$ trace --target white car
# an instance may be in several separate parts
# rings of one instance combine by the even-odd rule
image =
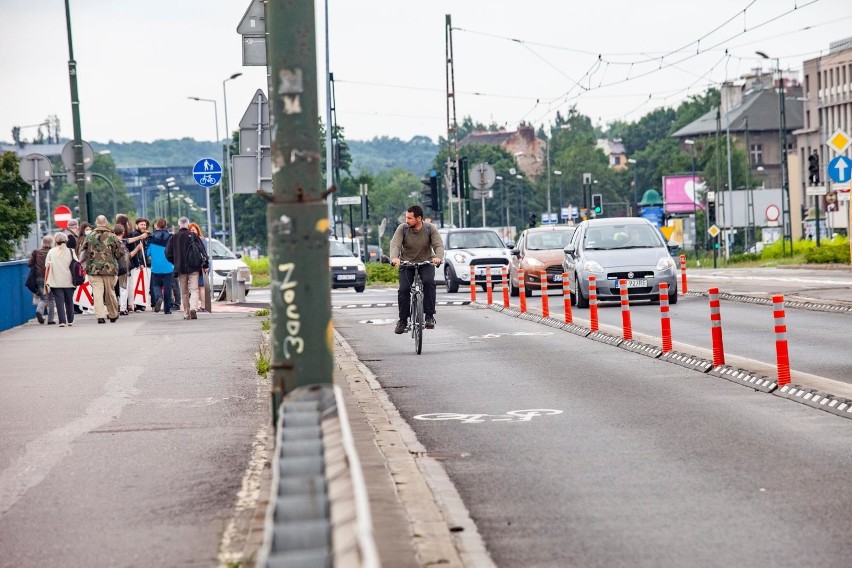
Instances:
[[[463,229],[449,229],[444,237],[444,274],[448,293],[457,293],[460,285],[467,286],[471,285],[470,272],[472,265],[475,272],[474,281],[485,288],[486,278],[486,271],[490,272],[493,285],[500,282],[503,268],[508,268],[512,254],[495,230],[484,228],[465,228]]]
[[[247,295],[252,283],[252,276],[251,271],[247,264],[241,260],[241,255],[234,253],[218,240],[214,239],[206,239],[209,244],[210,270],[208,273],[214,292],[219,290],[224,287],[226,278],[228,277],[231,271],[236,270],[238,275],[238,279],[244,286],[244,291]]]
[[[351,250],[351,242],[342,242],[331,237],[329,241],[329,259],[331,279],[331,285],[333,289],[349,287],[353,287],[358,294],[364,292],[366,283],[366,266]]]

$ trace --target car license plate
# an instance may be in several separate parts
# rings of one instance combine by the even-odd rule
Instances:
[[[337,281],[346,280],[355,280],[356,276],[353,274],[341,274],[337,275]]]
[[[501,275],[502,271],[502,267],[491,267],[490,271],[492,275]],[[476,268],[476,276],[484,276],[486,273],[486,267]]]
[[[627,281],[627,288],[634,288],[647,287],[647,283],[646,279],[631,279]]]
[[[552,277],[553,282],[562,282],[562,274],[553,274]]]

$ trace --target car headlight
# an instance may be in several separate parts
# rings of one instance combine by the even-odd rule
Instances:
[[[526,260],[525,258],[525,262],[528,266],[535,267],[540,267],[544,266],[544,263],[537,259],[533,258],[527,258]]]
[[[467,255],[463,253],[457,253],[455,254],[454,254],[453,258],[456,263],[462,264],[467,263],[468,259]]]
[[[656,270],[662,271],[664,270],[675,269],[675,264],[672,258],[668,257],[664,257],[659,260],[656,266]]]
[[[363,263],[359,263],[357,266],[357,271],[360,272],[365,272],[365,266]]]
[[[584,262],[583,267],[583,272],[601,273],[605,273],[603,267],[596,261],[589,260]]]

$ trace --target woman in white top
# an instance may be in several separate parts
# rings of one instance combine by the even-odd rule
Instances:
[[[45,260],[46,270],[45,282],[55,300],[59,321],[59,327],[73,324],[74,316],[73,294],[75,289],[72,280],[70,265],[75,253],[67,247],[67,236],[63,233],[57,233],[54,237],[54,248],[50,249]]]

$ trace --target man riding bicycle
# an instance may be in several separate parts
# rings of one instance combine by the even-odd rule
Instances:
[[[434,329],[435,325],[436,300],[435,267],[441,264],[444,253],[444,246],[440,235],[436,227],[423,221],[424,210],[418,205],[413,205],[407,209],[405,223],[398,226],[390,242],[390,256],[392,265],[399,266],[401,261],[418,262],[431,261],[431,265],[419,266],[419,273],[424,287],[424,303],[425,325],[426,329]],[[410,291],[415,268],[411,267],[401,267],[399,274],[400,285],[398,292],[399,320],[394,330],[397,335],[405,332],[410,311]]]

